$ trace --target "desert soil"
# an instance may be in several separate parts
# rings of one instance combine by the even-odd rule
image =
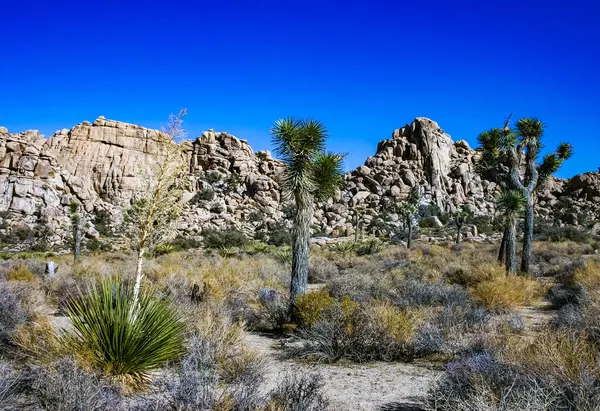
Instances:
[[[429,388],[443,372],[422,366],[399,363],[388,363],[380,362],[365,364],[310,364],[288,361],[281,359],[281,345],[279,341],[268,336],[256,334],[247,334],[247,344],[254,350],[262,354],[266,363],[266,390],[275,387],[281,376],[290,370],[297,370],[308,373],[317,372],[323,376],[325,394],[330,402],[330,410],[334,411],[365,410],[416,410],[419,402],[424,396]]]

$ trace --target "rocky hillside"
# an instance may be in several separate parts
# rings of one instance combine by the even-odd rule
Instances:
[[[92,123],[84,122],[69,130],[65,129],[46,139],[35,130],[12,134],[0,127],[0,210],[2,222],[0,229],[5,239],[27,239],[32,230],[43,230],[47,243],[61,245],[69,230],[68,204],[73,198],[78,200],[88,214],[87,236],[99,236],[93,224],[99,215],[117,225],[122,218],[122,213],[141,186],[141,176],[150,156],[158,150],[157,131],[100,117]],[[379,214],[387,202],[403,200],[416,183],[424,188],[424,204],[435,205],[440,211],[451,212],[462,204],[469,204],[476,213],[489,215],[494,212],[493,198],[497,189],[495,184],[482,179],[473,172],[478,153],[463,140],[454,142],[435,122],[426,118],[417,118],[411,123],[394,131],[391,138],[380,142],[374,155],[366,160],[365,164],[348,174],[346,188],[317,209],[314,224],[320,231],[334,235],[351,235],[354,231],[354,214],[358,212],[366,223]],[[221,228],[232,225],[250,232],[259,227],[267,229],[282,220],[286,206],[277,180],[282,164],[265,151],[255,153],[247,142],[225,133],[210,130],[194,140],[182,142],[183,154],[181,160],[189,170],[191,191],[184,194],[186,208],[179,229],[188,235],[200,235],[206,228]],[[600,173],[585,173],[567,181],[554,179],[539,199],[540,216],[552,217],[557,215],[556,208],[576,216],[597,212],[596,205],[600,203]]]

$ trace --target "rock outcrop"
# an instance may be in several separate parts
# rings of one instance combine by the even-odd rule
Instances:
[[[0,218],[5,235],[18,225],[29,227],[44,225],[49,233],[48,242],[59,245],[69,236],[69,201],[76,199],[90,217],[102,210],[109,213],[117,223],[136,192],[141,189],[149,160],[162,150],[157,131],[100,117],[92,123],[84,122],[69,130],[65,129],[46,139],[35,130],[12,134],[0,126]],[[494,213],[494,198],[498,189],[495,183],[484,180],[474,172],[479,153],[462,140],[454,141],[432,119],[416,118],[412,123],[393,131],[391,138],[380,142],[374,155],[346,176],[346,187],[316,210],[314,224],[320,232],[336,236],[352,235],[359,215],[362,224],[367,224],[380,214],[387,204],[404,200],[414,186],[419,185],[423,190],[423,206],[451,213],[465,203],[477,214],[490,215]],[[179,227],[180,231],[189,235],[199,235],[207,228],[221,228],[232,224],[250,233],[259,225],[268,228],[282,219],[285,203],[278,180],[283,165],[267,151],[254,152],[248,143],[229,134],[210,130],[194,140],[181,142],[182,150],[181,162],[189,171],[191,191],[184,193],[186,208]],[[600,173],[585,173],[568,180],[553,179],[538,197],[538,212],[541,217],[555,218],[567,208],[583,218],[598,218],[600,199]],[[88,236],[97,236],[92,223],[88,225]]]

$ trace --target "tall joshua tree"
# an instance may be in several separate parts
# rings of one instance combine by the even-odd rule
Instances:
[[[504,219],[506,229],[505,248],[506,252],[505,265],[507,273],[515,273],[517,268],[516,253],[516,222],[517,218],[522,212],[526,202],[525,197],[521,191],[512,189],[514,190],[503,190],[500,195],[496,198],[496,207],[501,212]]]
[[[314,211],[315,202],[326,200],[338,189],[343,185],[344,181],[342,168],[344,155],[329,153],[325,152],[325,142],[328,136],[327,131],[323,124],[315,120],[289,118],[278,120],[271,129],[272,137],[276,153],[285,164],[282,184],[285,191],[291,194],[295,202],[296,208],[293,221],[292,246],[292,275],[290,289],[290,311],[293,307],[297,296],[306,292],[308,274],[310,226]]]
[[[154,247],[169,238],[172,232],[173,224],[179,216],[182,207],[181,198],[184,182],[182,177],[185,170],[185,164],[181,148],[175,141],[185,136],[182,126],[183,117],[186,113],[185,109],[178,114],[170,116],[168,124],[157,135],[157,152],[149,155],[148,162],[140,172],[143,177],[144,185],[134,198],[131,207],[126,211],[124,237],[136,253],[137,261],[132,310],[136,309],[143,277],[143,265],[145,254]]]
[[[521,271],[529,274],[533,236],[535,195],[549,179],[553,173],[557,171],[565,160],[572,156],[572,146],[567,143],[561,143],[555,152],[545,156],[540,164],[538,164],[539,151],[542,146],[541,141],[545,126],[540,120],[533,118],[523,118],[518,121],[514,130],[510,128],[510,115],[502,129],[492,129],[483,133],[478,137],[482,150],[481,158],[478,163],[478,171],[483,177],[499,183],[502,188],[519,190],[525,198],[525,217],[523,247],[521,266]],[[504,250],[508,226],[505,230],[499,257],[504,257]]]

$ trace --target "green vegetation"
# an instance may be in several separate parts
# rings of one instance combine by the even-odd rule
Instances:
[[[142,291],[136,306],[132,289],[113,279],[106,279],[101,281],[98,287],[89,287],[87,292],[72,299],[66,307],[74,328],[71,339],[75,347],[79,347],[84,352],[89,353],[90,361],[103,372],[129,387],[140,389],[150,381],[150,372],[179,357],[183,351],[183,330],[185,326],[167,300],[156,298],[154,290],[149,288]]]

